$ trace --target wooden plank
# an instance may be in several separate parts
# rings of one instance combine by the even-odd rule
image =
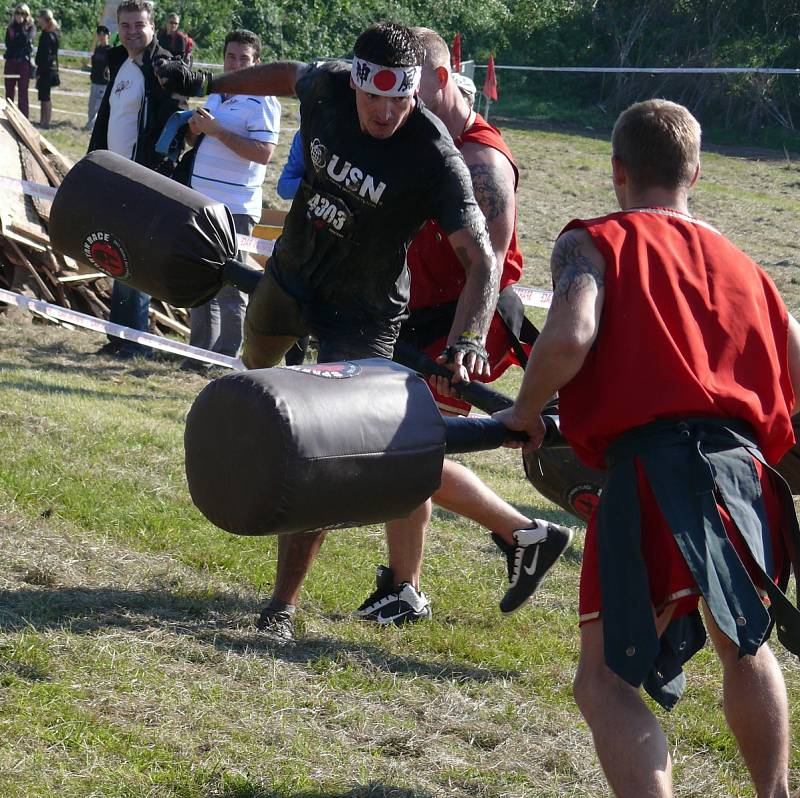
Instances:
[[[30,262],[16,243],[12,239],[4,238],[6,242],[14,252],[18,264],[29,271],[42,293],[42,297],[51,303],[55,303],[55,298],[48,288],[35,268]]]
[[[16,134],[4,114],[0,119],[0,175],[9,178],[13,181],[22,180],[23,174],[20,159],[20,150]],[[4,223],[9,224],[15,221],[26,221],[26,199],[21,186],[12,182],[1,181],[0,186],[0,220]],[[4,109],[6,105],[5,101],[0,98],[0,109]]]
[[[259,224],[254,227],[252,236],[266,240],[276,240],[281,234],[283,229],[282,226]]]
[[[46,250],[42,255],[39,255],[37,259],[32,260],[32,264],[37,270],[51,288],[54,294],[57,304],[61,305],[67,308],[71,307],[66,295],[64,288],[59,281],[56,275],[58,267],[54,260],[51,264],[49,254]]]
[[[60,265],[55,256],[52,250],[48,248],[44,256],[44,261],[47,267],[53,275],[57,275],[60,273],[61,269]]]
[[[25,236],[20,235],[13,230],[13,225],[7,227],[0,219],[0,232],[4,238],[14,241],[35,252],[45,253],[47,248],[31,240]]]
[[[170,306],[165,302],[161,300],[152,300],[158,303],[156,307],[161,307],[162,310],[170,319],[175,320],[175,316]]]
[[[25,144],[19,141],[19,158],[21,162],[23,175],[29,182],[40,184],[47,184],[48,179],[46,174],[34,156]],[[30,195],[26,198],[33,211],[28,212],[27,217],[29,222],[34,223],[49,222],[51,203],[39,196]]]
[[[9,225],[8,229],[29,240],[47,249],[50,245],[50,237],[45,233],[41,227],[37,227],[23,222],[15,221]]]
[[[280,227],[283,227],[288,212],[286,211],[275,209],[262,209],[262,213],[259,222],[260,225]]]
[[[189,313],[186,309],[180,308],[173,306],[169,306],[176,320],[178,321],[186,326],[190,326],[190,320]]]
[[[7,101],[6,109],[6,116],[17,134],[24,142],[46,174],[52,186],[58,186],[61,182],[61,178],[43,152],[40,145],[38,134],[29,121],[21,113],[11,101]]]
[[[83,273],[93,273],[93,270],[88,266],[81,264],[69,256],[63,254],[54,250],[54,252],[61,266],[63,271]]]
[[[93,315],[99,318],[108,319],[110,312],[108,307],[88,288],[82,285],[75,285],[70,288],[81,296],[89,307]]]
[[[55,169],[64,177],[75,164],[71,159],[64,155],[39,131],[39,139],[44,148],[51,158],[55,159]]]
[[[94,272],[96,273],[77,274],[65,276],[58,276],[58,281],[62,284],[69,284],[92,281],[96,279],[108,276],[101,272]]]
[[[157,322],[170,329],[183,335],[188,338],[190,334],[190,328],[176,321],[175,321],[159,311],[151,307],[150,310],[150,314]]]

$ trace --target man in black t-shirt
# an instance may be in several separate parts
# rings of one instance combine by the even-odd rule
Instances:
[[[436,218],[462,262],[467,277],[441,360],[454,372],[454,381],[489,372],[484,344],[496,301],[499,276],[483,216],[475,200],[469,171],[441,121],[416,98],[425,50],[410,29],[386,22],[369,27],[356,41],[352,66],[341,62],[320,63],[276,62],[213,77],[207,72],[192,72],[175,60],[156,67],[166,89],[184,94],[217,93],[298,96],[301,103],[301,132],[306,171],[263,279],[250,301],[246,317],[243,360],[250,369],[276,365],[298,338],[311,332],[320,340],[319,361],[391,356],[408,299],[409,279],[404,257],[409,242],[427,219]],[[291,636],[291,616],[304,578],[324,537],[322,532],[279,537],[278,574],[272,600],[261,616],[258,625]],[[430,608],[413,575],[395,574],[417,618],[430,617]],[[431,512],[429,501],[403,522],[425,527]]]

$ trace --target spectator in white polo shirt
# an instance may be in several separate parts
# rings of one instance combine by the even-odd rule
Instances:
[[[187,141],[197,147],[190,184],[192,188],[215,200],[223,203],[230,209],[238,233],[249,235],[260,218],[262,209],[262,188],[268,163],[278,140],[280,124],[280,105],[275,97],[212,94],[203,108],[197,110],[190,120]],[[216,297],[206,304],[192,309],[190,314],[191,344],[223,354],[237,356],[242,340],[242,328],[248,296],[231,286],[225,286]],[[230,72],[260,63],[261,40],[258,34],[245,30],[234,30],[226,36],[224,47],[224,72]],[[188,359],[183,368],[201,370],[206,367]]]

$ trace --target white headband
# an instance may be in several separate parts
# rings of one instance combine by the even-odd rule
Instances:
[[[371,93],[385,96],[398,97],[412,96],[418,88],[421,74],[421,66],[395,67],[387,67],[375,64],[355,56],[352,63],[351,76],[354,83],[358,88]]]

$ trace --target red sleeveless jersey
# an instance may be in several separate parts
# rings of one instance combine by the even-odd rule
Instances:
[[[788,313],[771,279],[749,258],[709,225],[669,209],[643,208],[586,221],[574,220],[563,229],[585,228],[605,260],[605,296],[598,338],[577,375],[559,392],[562,430],[582,460],[593,467],[604,467],[603,454],[610,443],[623,432],[661,418],[708,416],[743,419],[751,425],[767,461],[775,464],[795,442],[790,419],[794,396],[788,372]]]
[[[407,254],[407,261],[411,276],[411,292],[409,307],[413,309],[433,306],[457,300],[465,284],[465,273],[463,267],[451,247],[446,235],[435,221],[428,220],[410,245]],[[455,142],[460,149],[466,143],[484,144],[497,150],[507,158],[514,170],[516,191],[519,174],[511,153],[498,130],[476,113],[475,121]],[[510,284],[518,282],[522,273],[522,255],[517,244],[516,217],[514,227],[506,255],[500,280],[500,290]]]

